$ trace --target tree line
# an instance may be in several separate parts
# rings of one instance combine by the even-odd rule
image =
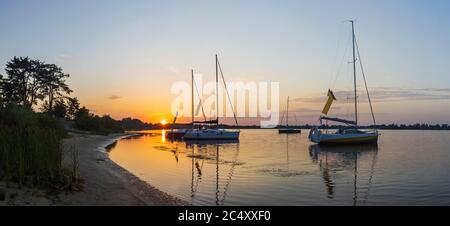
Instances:
[[[6,107],[9,105],[18,105],[31,108],[38,106],[41,111],[58,117],[65,117],[69,119],[73,119],[80,106],[79,102],[77,98],[68,96],[73,92],[69,87],[66,82],[70,75],[63,72],[62,68],[54,64],[49,64],[39,60],[31,59],[28,57],[15,57],[6,64],[6,75],[0,75],[0,103],[1,107]]]
[[[42,113],[56,117],[74,121],[77,128],[83,130],[91,131],[103,134],[107,134],[111,132],[122,132],[123,130],[118,123],[108,115],[98,116],[92,113],[85,107],[81,107],[78,98],[69,96],[73,91],[66,82],[70,75],[64,72],[62,68],[55,64],[47,63],[37,59],[32,59],[28,57],[15,57],[6,63],[5,71],[5,75],[0,74],[0,108],[3,109],[13,106],[19,106],[33,111],[38,110]]]

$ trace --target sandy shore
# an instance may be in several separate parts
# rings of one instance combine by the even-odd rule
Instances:
[[[71,134],[71,138],[64,140],[64,149],[76,148],[78,150],[79,168],[79,172],[84,181],[84,188],[82,192],[68,193],[63,193],[56,195],[47,195],[43,192],[35,189],[27,188],[17,189],[17,185],[0,182],[0,190],[4,192],[5,200],[0,200],[0,205],[62,205],[103,206],[107,205],[134,206],[148,205],[152,206],[189,205],[188,203],[172,196],[157,189],[146,183],[113,162],[104,148],[124,136],[124,134],[105,136],[78,134]]]

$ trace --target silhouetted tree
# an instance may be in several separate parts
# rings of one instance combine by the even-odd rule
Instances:
[[[3,95],[3,91],[4,90],[0,89],[0,108],[3,108],[5,104],[4,101]],[[3,81],[3,75],[0,74],[0,85]]]
[[[79,109],[75,114],[75,119],[82,118],[90,117],[91,115],[92,114],[88,111],[90,110],[85,107],[83,107]]]
[[[80,108],[80,104],[77,98],[76,97],[72,98],[68,97],[70,98],[67,98],[67,119],[74,120],[77,112],[78,112]]]
[[[66,102],[65,104],[64,99],[57,99],[55,103],[53,108],[53,112],[52,112],[55,117],[60,118],[66,118],[67,109]]]
[[[2,95],[6,102],[19,104],[25,106],[30,107],[34,104],[36,104],[38,100],[42,98],[40,91],[40,76],[39,71],[43,63],[37,60],[33,60],[27,57],[15,57],[7,63],[5,71],[7,76],[1,80],[0,88],[2,89]]]
[[[64,74],[61,68],[54,64],[45,64],[40,70],[42,90],[42,94],[47,98],[47,111],[51,113],[54,111],[53,106],[56,100],[66,98],[65,94],[70,94],[72,91],[66,83],[66,78],[70,77],[68,74]]]
[[[31,107],[37,104],[39,100],[47,99],[43,107],[46,112],[53,113],[53,106],[56,100],[64,98],[66,94],[70,94],[72,91],[66,83],[66,79],[70,76],[68,74],[64,74],[61,68],[54,64],[45,64],[44,62],[37,60],[33,60],[27,57],[15,57],[6,64],[6,77],[0,79],[0,85],[2,104],[16,104]]]

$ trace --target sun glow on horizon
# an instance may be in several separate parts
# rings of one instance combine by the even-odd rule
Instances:
[[[167,123],[167,121],[165,120],[161,120],[160,123],[162,125],[166,125]]]

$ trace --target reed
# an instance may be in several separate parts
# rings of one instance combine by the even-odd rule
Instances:
[[[17,182],[21,186],[44,187],[54,189],[64,188],[67,183],[72,183],[75,172],[70,172],[74,169],[65,169],[62,165],[63,150],[62,143],[67,134],[59,121],[48,115],[40,113],[36,113],[29,109],[21,107],[10,107],[0,112],[0,179]]]

